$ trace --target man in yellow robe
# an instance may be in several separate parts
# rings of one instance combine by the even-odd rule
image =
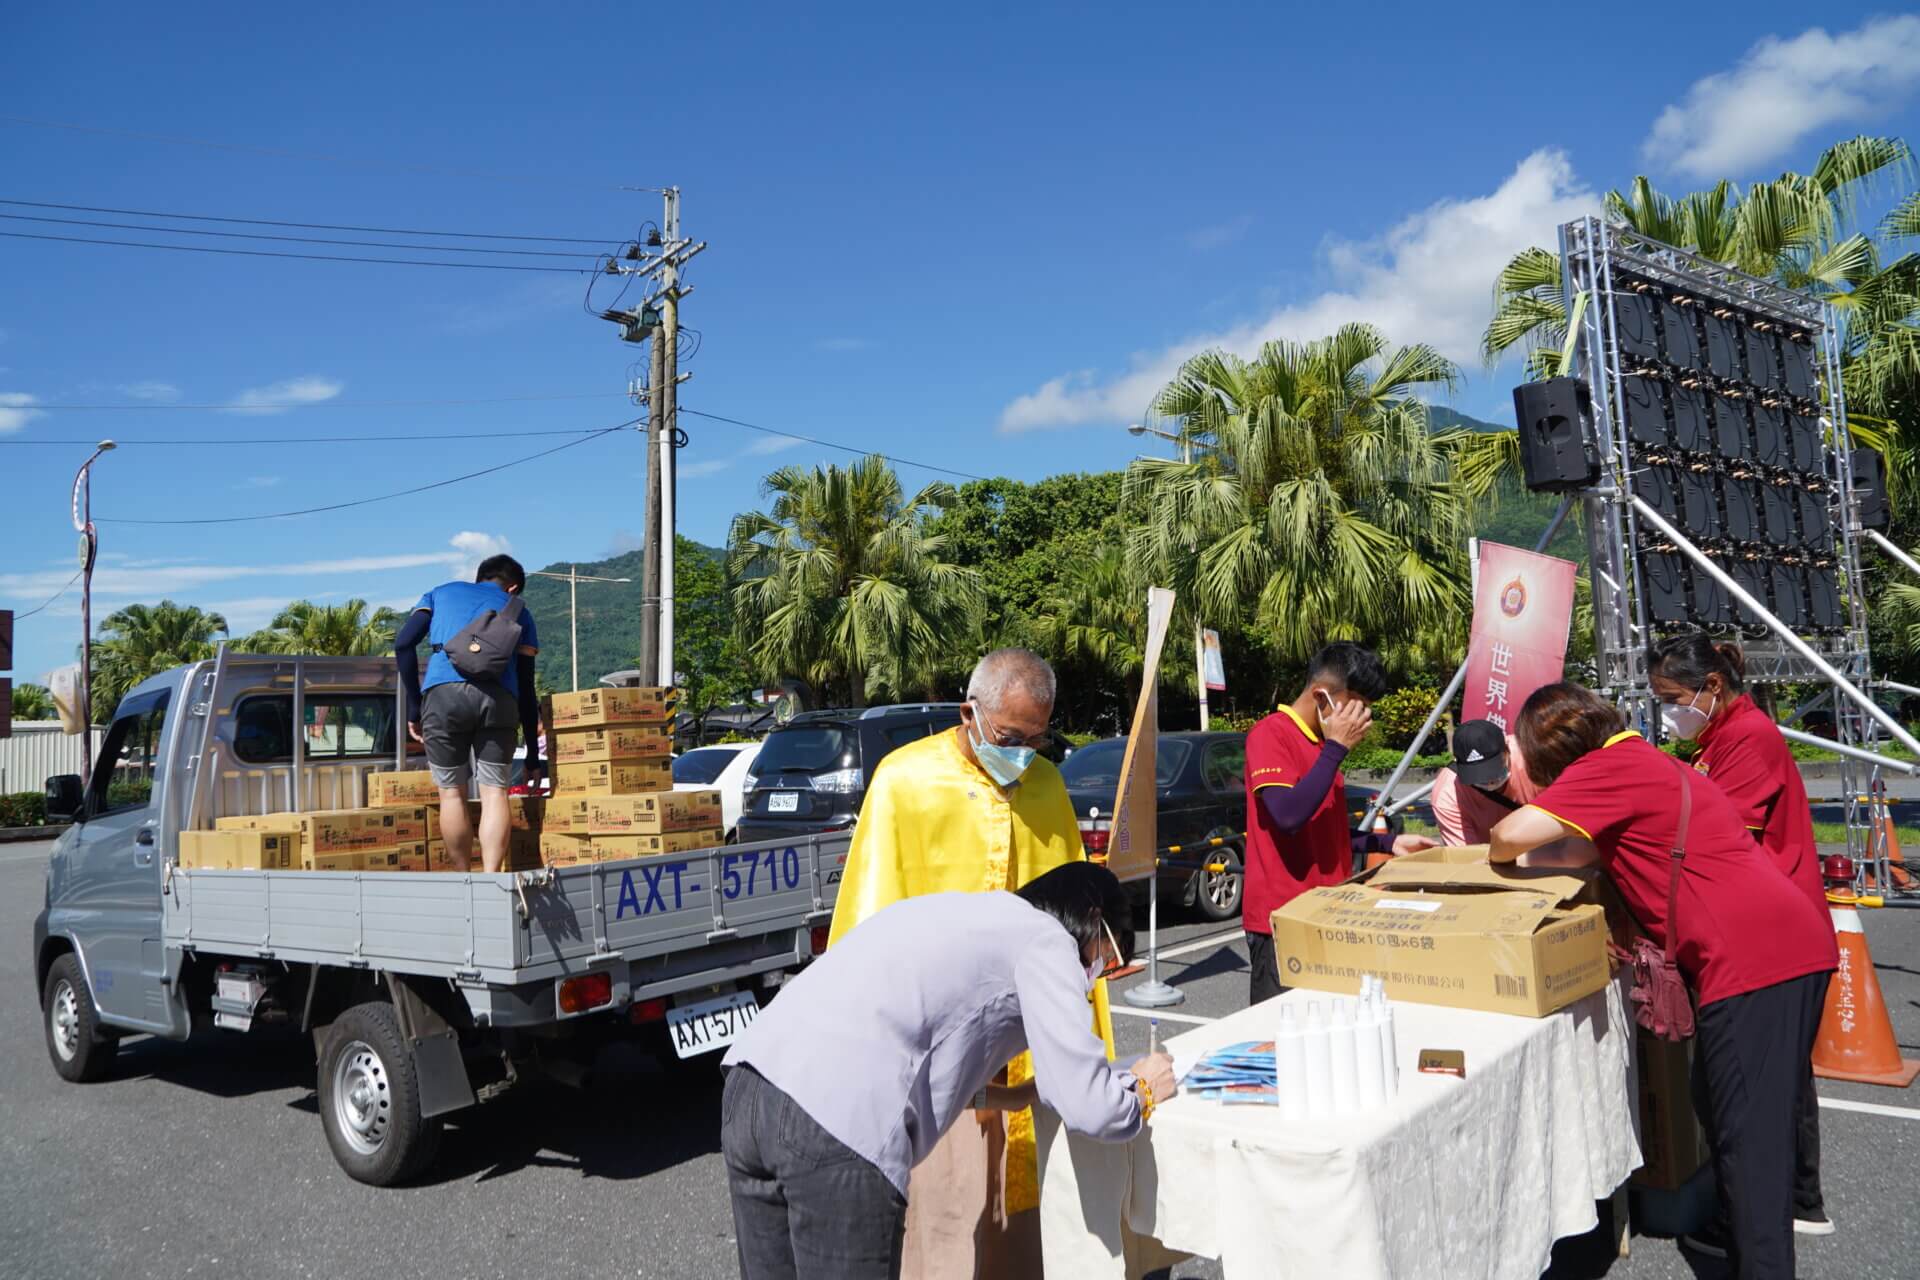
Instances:
[[[1001,649],[984,657],[972,672],[960,726],[897,749],[885,758],[870,781],[839,887],[829,945],[876,911],[904,898],[941,892],[1014,890],[1056,866],[1085,859],[1076,816],[1058,768],[1032,750],[1045,739],[1054,701],[1055,675],[1043,658],[1023,649]],[[982,1112],[958,1122],[914,1171],[909,1189],[902,1280],[1016,1280],[1041,1274],[1032,1112]],[[1093,1023],[1112,1054],[1113,1043],[1104,981],[1093,993]],[[1032,1075],[1025,1055],[1008,1066],[1008,1084],[1019,1084]]]

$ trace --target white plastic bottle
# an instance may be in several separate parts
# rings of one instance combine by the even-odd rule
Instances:
[[[1358,1006],[1354,1026],[1356,1069],[1355,1077],[1357,1102],[1362,1110],[1378,1110],[1384,1099],[1384,1076],[1382,1067],[1378,1003],[1370,987],[1363,988],[1365,993]]]
[[[1279,1025],[1275,1039],[1276,1082],[1279,1110],[1283,1119],[1291,1121],[1302,1119],[1307,1113],[1307,1079],[1305,1033],[1290,1002],[1281,1005]]]
[[[1354,1111],[1358,1105],[1357,1072],[1354,1024],[1350,1001],[1336,1001],[1329,1040],[1333,1112],[1341,1115]]]
[[[1397,1097],[1399,1075],[1394,1017],[1391,1005],[1382,992],[1377,999],[1378,1017],[1377,1028],[1381,1057],[1383,1091],[1385,1099],[1390,1101]]]
[[[1305,1111],[1308,1116],[1323,1116],[1332,1108],[1331,1055],[1328,1024],[1323,1016],[1321,1003],[1316,1001],[1309,1005],[1303,1036],[1305,1063]]]

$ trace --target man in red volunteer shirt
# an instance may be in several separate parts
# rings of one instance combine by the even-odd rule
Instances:
[[[1294,701],[1261,720],[1247,736],[1247,837],[1243,913],[1250,963],[1250,1004],[1282,993],[1271,930],[1271,913],[1309,888],[1340,883],[1352,875],[1355,853],[1389,850],[1378,838],[1351,830],[1340,766],[1350,749],[1366,735],[1371,723],[1369,704],[1386,692],[1386,672],[1377,654],[1352,642],[1335,642],[1318,651],[1309,664],[1306,687]],[[1434,846],[1434,841],[1416,835],[1394,838],[1390,851],[1403,854]]]

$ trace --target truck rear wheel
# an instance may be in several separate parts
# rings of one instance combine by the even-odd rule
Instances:
[[[405,1180],[432,1164],[443,1131],[439,1118],[425,1118],[420,1113],[418,1080],[414,1062],[391,1004],[369,1001],[346,1010],[329,1028],[319,1060],[317,1088],[321,1118],[332,1153],[342,1169],[356,1181],[385,1187]]]
[[[43,1020],[50,1057],[57,1073],[68,1082],[91,1083],[104,1079],[111,1069],[118,1050],[118,1036],[102,1027],[78,958],[70,952],[54,960],[43,988]]]

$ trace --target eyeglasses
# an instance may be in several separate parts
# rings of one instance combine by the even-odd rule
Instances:
[[[980,723],[983,735],[987,741],[1003,748],[1027,747],[1038,752],[1047,750],[1053,743],[1053,737],[1049,729],[1031,737],[1023,737],[1016,733],[1002,732],[994,728],[977,701],[972,701],[975,719]]]

